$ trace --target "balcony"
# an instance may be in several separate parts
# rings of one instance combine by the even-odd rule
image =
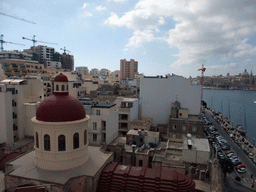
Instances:
[[[128,121],[128,115],[126,114],[119,114],[119,120],[122,121]]]

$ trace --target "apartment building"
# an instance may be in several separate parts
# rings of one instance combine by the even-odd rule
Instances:
[[[44,100],[43,82],[41,79],[31,78],[25,79],[7,79],[0,81],[0,123],[1,121],[0,128],[1,132],[0,137],[0,143],[5,143],[10,146],[14,142],[27,136],[33,136],[33,130],[31,120],[32,117],[35,116],[37,107],[42,100]]]
[[[76,67],[76,72],[80,73],[82,75],[88,75],[89,74],[89,70],[88,67]]]
[[[140,104],[139,113],[139,117],[149,117],[153,118],[153,124],[168,124],[169,118],[171,114],[172,103],[176,101],[180,101],[182,108],[186,108],[189,115],[199,115],[200,111],[201,95],[201,85],[191,84],[191,80],[180,76],[174,76],[169,76],[163,77],[161,76],[140,78],[139,95]]]
[[[17,78],[28,75],[35,74],[42,71],[44,67],[44,65],[43,64],[39,64],[37,60],[35,59],[33,54],[29,54],[25,52],[13,51],[2,51],[4,52],[0,52],[0,68],[2,68],[6,77],[16,76]]]
[[[119,133],[126,135],[126,134],[130,129],[130,122],[134,120],[134,119],[138,119],[138,99],[136,98],[128,98],[118,97],[115,101],[116,104],[118,109],[119,115],[118,125]]]
[[[99,75],[99,70],[97,68],[93,68],[92,70],[91,68],[90,74],[93,75]]]
[[[97,145],[108,144],[114,139],[118,136],[118,112],[116,108],[116,104],[102,103],[99,103],[95,104],[89,104],[91,110],[90,118],[88,127],[89,131],[89,142],[92,144]],[[86,111],[90,111],[90,110],[87,109]]]
[[[134,79],[136,74],[138,73],[138,62],[133,59],[130,59],[130,61],[126,61],[126,59],[122,60],[120,60],[120,80]]]
[[[62,67],[61,65],[62,69],[63,69],[67,71],[74,71],[74,56],[72,55],[68,55],[70,54],[63,53],[61,56],[61,61]]]

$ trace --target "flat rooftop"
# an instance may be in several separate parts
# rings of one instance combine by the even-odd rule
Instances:
[[[51,183],[55,183],[64,185],[68,180],[75,177],[82,176],[82,175],[94,177],[99,170],[107,161],[111,156],[113,153],[109,152],[107,153],[103,153],[100,149],[100,147],[88,146],[88,152],[89,158],[87,162],[80,166],[73,169],[62,171],[50,171],[41,169],[37,167],[34,163],[34,159],[35,151],[32,151],[19,158],[9,162],[9,164],[13,165],[13,169],[15,169],[11,172],[7,175],[26,178],[28,179],[39,180]]]
[[[91,107],[94,108],[110,108],[115,106],[117,104],[103,103],[97,103],[99,104],[95,104]]]
[[[203,139],[195,138],[197,139],[192,138],[191,141],[192,139],[192,150],[203,151],[211,152],[210,151],[209,143],[208,139]],[[188,140],[186,139],[184,139],[183,145],[183,149],[188,149]]]

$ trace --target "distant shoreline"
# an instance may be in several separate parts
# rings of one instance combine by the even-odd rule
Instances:
[[[207,89],[220,90],[234,90],[247,91],[256,91],[256,87],[255,89],[246,89],[232,88],[221,88],[217,87],[219,88],[215,87],[203,87],[203,89]]]

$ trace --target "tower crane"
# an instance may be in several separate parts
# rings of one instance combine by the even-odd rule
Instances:
[[[202,64],[202,68],[197,70],[200,71],[201,71],[201,102],[200,109],[200,113],[202,113],[202,105],[203,93],[203,89],[204,77],[204,73],[206,69],[204,66],[204,64]]]
[[[64,49],[62,48],[59,49],[64,51],[64,53],[69,52],[70,54],[70,51],[65,49],[67,48],[64,46]]]
[[[49,44],[59,45],[55,43],[43,42],[45,41],[39,41],[35,40],[35,36],[36,37],[34,34],[32,39],[31,39],[24,37],[21,38],[23,39],[33,41],[33,47],[35,47],[35,43],[39,42]]]
[[[31,24],[35,24],[37,23],[26,20],[25,19],[14,16],[0,12],[1,16],[2,15],[16,19],[26,22],[33,23]]]
[[[2,53],[3,49],[3,44],[6,43],[14,44],[19,45],[26,46],[23,44],[16,43],[4,41],[3,38],[4,35],[2,33],[1,35],[0,41],[1,45],[1,49],[0,49]]]

